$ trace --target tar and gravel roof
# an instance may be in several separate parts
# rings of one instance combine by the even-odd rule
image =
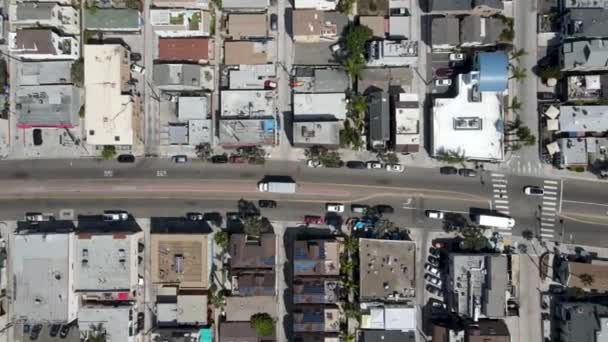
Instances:
[[[159,59],[165,61],[194,61],[196,62],[209,59],[209,50],[210,46],[208,38],[200,38],[159,38]]]
[[[151,234],[151,253],[152,257],[151,264],[152,283],[176,284],[183,288],[207,288],[209,284],[209,244],[208,235],[204,234]],[[178,259],[182,262],[180,269],[177,265]]]

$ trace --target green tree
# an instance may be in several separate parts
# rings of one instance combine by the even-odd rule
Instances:
[[[563,74],[561,70],[558,66],[548,65],[550,66],[545,66],[540,68],[539,73],[540,78],[545,81],[551,78],[557,79],[558,80],[562,78]]]
[[[260,237],[262,234],[267,233],[272,231],[272,227],[269,221],[265,218],[258,216],[253,216],[245,219],[244,224],[244,230],[247,235],[255,237]]]
[[[505,28],[500,34],[498,38],[499,43],[500,42],[504,42],[509,43],[513,41],[514,37],[514,33],[513,29],[509,28]]]
[[[370,40],[372,36],[372,32],[370,28],[366,26],[362,25],[357,25],[355,26],[351,26],[350,30],[347,33],[345,39],[345,44],[346,50],[349,55],[353,55],[362,56],[365,51],[365,47],[368,40]]]
[[[250,320],[251,328],[255,330],[259,335],[264,336],[268,336],[273,335],[274,331],[274,321],[271,316],[267,313],[258,313],[251,316]]]
[[[327,154],[329,152],[328,151],[327,147],[319,145],[315,145],[308,148],[304,151],[305,155],[308,159],[312,159],[317,160],[323,155]]]
[[[72,82],[78,87],[82,87],[84,83],[84,58],[80,58],[73,63],[72,62],[71,69],[71,74]]]
[[[350,302],[346,302],[342,307],[342,309],[346,317],[350,318],[359,319],[361,316],[361,312],[357,304]]]
[[[343,337],[343,342],[355,342],[355,335],[351,334],[348,334]]]
[[[359,249],[359,240],[353,236],[349,236],[345,238],[344,243],[344,247],[346,252],[352,255],[353,254],[357,253]]]
[[[140,7],[140,1],[138,0],[126,0],[126,7],[128,8],[135,9],[139,9]]]
[[[396,153],[391,152],[389,153],[384,153],[380,155],[379,154],[379,159],[381,159],[384,163],[391,164],[398,164],[400,161]]]
[[[84,118],[85,116],[85,107],[86,106],[82,105],[79,111],[79,116],[80,118]]]
[[[524,80],[527,76],[526,70],[522,68],[518,67],[515,67],[511,69],[511,76],[508,78],[511,79],[516,79],[514,80],[520,81]]]
[[[584,273],[579,275],[579,278],[583,285],[587,286],[585,287],[590,287],[592,286],[594,282],[594,278],[593,275],[586,273]]]
[[[195,149],[196,155],[202,160],[206,160],[213,154],[213,150],[210,144],[208,143],[201,143],[197,145],[196,144]]]
[[[521,49],[512,51],[510,58],[511,60],[515,60],[519,61],[521,57],[522,57],[528,54],[522,47]]]
[[[351,55],[344,61],[344,68],[347,73],[352,81],[359,77],[361,73],[365,66],[365,61],[361,55]]]
[[[517,96],[514,96],[512,99],[511,104],[509,107],[512,111],[517,112],[522,108],[523,104],[523,103],[518,100]]]
[[[466,161],[466,157],[464,156],[464,152],[455,151],[447,150],[443,150],[439,151],[436,157],[439,161],[445,162],[449,164],[461,164],[465,162]]]
[[[487,238],[483,234],[482,229],[475,227],[468,227],[462,230],[462,234],[464,238],[461,247],[466,250],[480,251],[488,247],[489,245]]]
[[[342,13],[347,15],[351,14],[356,0],[340,0],[337,6],[337,9]]]
[[[533,232],[531,230],[527,229],[522,232],[522,237],[527,240],[532,240],[534,236]]]
[[[217,290],[215,285],[212,285],[209,290],[208,297],[209,303],[213,305],[214,307],[219,309],[223,309],[225,305],[225,296],[224,296],[222,291],[218,290]]]
[[[105,160],[110,160],[114,158],[115,158],[116,154],[117,154],[115,146],[111,145],[106,145],[103,147],[102,154],[102,158]]]
[[[214,236],[214,240],[217,245],[224,251],[228,250],[229,240],[229,236],[227,232],[223,230],[220,231],[215,233]]]
[[[344,277],[341,279],[341,283],[340,283],[342,288],[349,293],[352,291],[353,292],[357,292],[359,287],[359,286],[352,278],[348,277]]]
[[[354,269],[358,267],[358,262],[354,259],[349,259],[348,257],[344,256],[340,258],[340,271],[344,274],[350,274]]]
[[[340,155],[337,151],[328,151],[327,153],[319,157],[319,160],[323,166],[333,168],[339,167],[343,165]]]
[[[349,107],[349,119],[352,121],[355,128],[360,131],[362,130],[365,124],[365,120],[366,114],[368,108],[367,97],[358,95],[352,98]]]

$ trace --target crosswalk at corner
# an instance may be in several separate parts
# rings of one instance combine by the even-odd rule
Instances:
[[[508,197],[507,187],[508,181],[504,174],[496,173],[491,173],[491,180],[493,193],[492,204],[494,209],[499,212],[506,215],[510,216],[509,195]],[[505,228],[497,228],[500,234],[506,236],[512,236],[512,229],[504,227]]]
[[[544,192],[542,198],[542,204],[540,220],[540,237],[544,239],[551,239],[555,238],[555,224],[557,217],[558,206],[560,193],[559,190],[559,182],[554,180],[544,180],[543,187]]]

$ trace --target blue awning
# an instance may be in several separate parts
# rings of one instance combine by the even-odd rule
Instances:
[[[497,52],[480,52],[477,56],[477,65],[480,75],[479,91],[483,92],[501,92],[506,90],[508,81],[508,58],[507,53],[503,51]]]

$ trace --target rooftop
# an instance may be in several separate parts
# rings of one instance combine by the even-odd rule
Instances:
[[[588,160],[587,156],[586,145],[586,139],[582,138],[558,138],[557,142],[560,151],[561,163],[566,166],[569,165],[586,165]]]
[[[602,70],[608,68],[608,40],[598,39],[567,41],[562,44],[562,68],[566,70],[579,70],[583,71],[590,70]]]
[[[339,275],[339,257],[342,249],[341,242],[333,240],[299,240],[294,242],[294,259],[293,263],[295,276],[315,275],[324,276],[335,276]]]
[[[416,314],[417,308],[412,306],[398,305],[378,305],[372,304],[371,306],[361,305],[364,310],[361,319],[361,328],[366,329],[389,330],[394,330],[408,332],[415,332],[417,328]]]
[[[360,265],[360,295],[361,301],[385,300],[396,301],[415,298],[416,280],[416,242],[389,240],[360,239],[359,245]]]
[[[223,90],[221,93],[221,118],[233,118],[240,117],[242,118],[269,117],[273,116],[275,110],[274,101],[274,92],[270,90]]]
[[[335,40],[341,35],[348,22],[348,17],[340,13],[334,12],[326,12],[314,9],[297,9],[293,11],[292,26],[292,32],[296,41],[319,41],[319,39],[328,40]]]
[[[214,81],[215,81],[213,68],[209,66],[205,66],[189,64],[154,64],[153,69],[153,78],[156,85],[165,89],[188,90],[201,89],[214,90]]]
[[[586,100],[595,101],[599,99],[608,99],[608,75],[604,74],[597,74],[593,75],[576,75],[568,76],[567,80],[568,90],[567,96],[569,101],[576,100]]]
[[[225,309],[227,321],[249,321],[252,315],[259,313],[267,313],[272,317],[276,319],[277,315],[276,311],[277,307],[276,301],[273,296],[252,296],[242,297],[230,296],[226,298],[226,304]]]
[[[24,128],[35,127],[53,127],[70,128],[78,125],[79,121],[79,111],[81,106],[79,89],[71,85],[42,85],[40,86],[24,86],[17,88],[15,96],[15,111],[18,116],[18,127]]]
[[[369,133],[370,145],[374,148],[378,147],[383,148],[390,139],[390,106],[387,92],[382,91],[376,91],[369,94],[368,99],[369,127]]]
[[[349,87],[349,81],[347,73],[341,69],[325,68],[316,68],[302,67],[295,70],[295,81],[303,83],[300,85],[296,85],[292,87],[293,91],[297,93],[332,93],[345,92]]]
[[[433,155],[438,155],[449,152],[456,152],[468,159],[479,160],[503,160],[503,126],[502,97],[501,93],[476,91],[478,74],[459,74],[456,79],[459,93],[453,98],[436,98],[433,108]]]
[[[608,264],[604,263],[592,263],[568,262],[568,268],[569,274],[567,286],[572,288],[573,287],[584,288],[598,291],[599,292],[608,292]],[[583,274],[587,274],[592,276],[593,280],[592,284],[584,284],[580,277]]]
[[[343,123],[339,121],[308,121],[304,122],[293,122],[293,145],[322,145],[339,146],[339,133],[343,126]]]
[[[112,31],[136,31],[140,29],[140,25],[141,19],[139,10],[127,8],[97,8],[93,11],[89,10],[84,10],[84,20],[87,30]]]
[[[299,278],[294,281],[293,286],[293,300],[294,304],[335,304],[339,301],[340,287],[340,281],[333,279],[330,280],[326,279],[304,278]]]
[[[229,72],[229,89],[263,89],[265,81],[268,80],[274,79],[276,75],[276,69],[274,65],[270,64],[260,64],[256,65],[239,65],[238,70],[230,69]]]
[[[229,14],[228,19],[228,34],[234,39],[241,39],[247,37],[266,37],[268,24],[266,14],[262,13],[257,14]]]
[[[591,105],[587,106],[560,106],[560,113],[558,118],[559,122],[559,131],[564,132],[601,132],[608,131],[608,106],[596,106]]]
[[[484,92],[502,92],[506,90],[508,81],[509,73],[508,71],[509,67],[508,57],[505,51],[496,51],[494,52],[478,52],[476,55],[476,64],[479,75],[479,84],[478,82],[479,91]]]
[[[164,327],[169,326],[175,326],[180,325],[184,326],[193,325],[197,326],[207,324],[207,311],[208,299],[206,295],[193,295],[187,294],[185,295],[177,295],[174,302],[164,301],[157,303],[157,317],[159,325]]]
[[[210,105],[208,96],[178,96],[178,119],[183,122],[190,120],[196,120],[207,119],[208,115],[210,115]]]
[[[396,99],[394,104],[395,114],[395,123],[396,127],[395,134],[395,149],[404,152],[417,152],[420,144],[420,122],[421,110],[417,94],[409,93],[400,93]]]
[[[255,330],[251,326],[250,322],[221,322],[219,326],[219,342],[252,342],[273,341],[275,336],[267,336],[263,337],[259,336]]]
[[[224,41],[224,64],[229,65],[234,65],[247,64],[251,65],[262,64],[266,64],[270,61],[267,55],[274,45],[271,40],[263,42],[259,41]]]
[[[408,39],[411,38],[411,33],[412,27],[411,16],[389,16],[389,36],[395,38],[404,38]]]
[[[265,117],[267,118],[254,118],[250,119],[246,118],[242,119],[223,119],[219,121],[220,137],[220,144],[226,146],[240,146],[263,145],[271,145],[274,143],[275,135],[275,130],[276,124],[273,118]]]
[[[20,82],[20,86],[30,85],[63,84],[67,84],[72,83],[71,70],[72,61],[45,61],[43,62],[25,62],[17,63]]]
[[[330,49],[331,45],[335,44],[335,41],[322,41],[318,42],[294,42],[294,65],[307,65],[311,66],[328,65],[335,66],[340,64],[333,55]]]
[[[417,63],[418,55],[418,45],[416,41],[404,40],[375,40],[370,42],[368,46],[368,56],[367,65],[371,67],[388,66],[405,66],[414,65]]]
[[[12,49],[17,51],[21,54],[55,55],[60,55],[69,54],[69,53],[61,51],[59,42],[55,42],[57,36],[51,29],[24,29],[16,31],[14,38],[14,42]]]
[[[347,108],[345,92],[339,93],[297,93],[293,94],[293,111],[296,120],[342,120],[346,119]]]
[[[209,280],[208,267],[209,269],[208,250],[209,246],[208,235],[204,234],[165,234],[153,233],[151,236],[151,264],[152,282],[159,284],[175,284],[180,286],[180,288],[207,288],[209,285]]]
[[[466,337],[468,342],[509,342],[512,340],[507,326],[503,320],[491,320],[483,319],[466,326]]]
[[[255,273],[247,273],[250,271],[236,271],[232,278],[232,294],[240,296],[275,296],[275,287],[276,279],[274,271],[266,270],[264,271],[255,271]]]
[[[293,331],[297,333],[300,332],[339,332],[340,326],[340,315],[341,317],[340,309],[320,306],[301,306],[294,309],[293,316]]]
[[[563,6],[566,8],[608,8],[608,0],[567,0],[563,1]]]
[[[70,234],[52,234],[15,234],[12,250],[12,271],[17,291],[14,292],[13,315],[15,320],[22,319],[34,322],[50,321],[55,322],[69,322],[76,317],[77,299],[71,291],[73,279],[73,272],[69,258],[70,250]]]
[[[131,306],[101,306],[89,307],[85,306],[78,309],[78,327],[82,336],[87,336],[87,334],[94,334],[100,332],[106,336],[108,342],[121,341],[132,341],[133,334],[130,332],[135,329],[135,324],[133,318],[137,316]]]
[[[465,16],[460,23],[460,41],[462,46],[483,45],[493,45],[497,43],[501,34],[506,27],[502,20],[497,18],[488,18],[477,16]]]
[[[447,46],[457,46],[460,42],[459,34],[460,30],[460,26],[459,19],[455,17],[435,17],[432,19],[431,30],[431,34],[432,44],[434,47]]]
[[[77,233],[74,245],[74,270],[75,274],[74,285],[75,290],[85,292],[104,291],[129,291],[137,284],[138,260],[137,255],[138,247],[137,236],[123,234],[103,235],[83,233]]]
[[[203,62],[208,61],[212,54],[209,52],[213,45],[209,43],[209,38],[194,37],[189,38],[159,38],[159,60],[166,61],[178,61]]]
[[[576,342],[583,341],[596,342],[597,335],[606,328],[600,325],[601,322],[605,322],[605,318],[608,317],[608,306],[597,303],[571,302],[558,302],[555,309],[556,317],[551,321],[552,326],[556,325],[560,332],[555,338],[565,342]]]
[[[428,7],[431,11],[467,11],[472,10],[478,7],[485,7],[498,10],[502,10],[504,7],[502,0],[435,0],[430,0]]]
[[[386,19],[382,16],[359,16],[359,25],[366,26],[372,30],[373,37],[380,38],[385,38],[386,34]]]
[[[566,38],[580,38],[603,37],[608,36],[608,30],[604,24],[608,19],[608,9],[588,8],[571,8],[566,13],[562,20],[562,31]]]
[[[269,0],[222,0],[222,9],[227,10],[243,10],[241,11],[250,10],[266,10],[269,6]]]
[[[247,239],[247,235],[243,234],[232,234],[230,237],[229,249],[230,259],[230,267],[233,269],[239,268],[262,269],[273,269],[275,264],[276,246],[276,236],[270,232],[269,234],[262,234],[260,238],[255,240]]]
[[[415,333],[398,331],[394,330],[390,331],[374,330],[360,330],[360,336],[358,341],[363,342],[416,342]]]

